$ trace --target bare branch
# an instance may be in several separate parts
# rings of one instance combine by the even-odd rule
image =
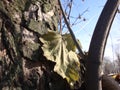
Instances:
[[[60,6],[61,12],[62,10],[63,17],[67,26],[68,29],[71,35],[71,37],[72,37],[75,44],[79,52],[81,57],[84,58],[84,54],[81,48],[80,47],[79,43],[78,43],[74,34],[68,22],[62,7],[60,0],[58,0],[58,2]]]

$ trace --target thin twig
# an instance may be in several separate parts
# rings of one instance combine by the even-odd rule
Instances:
[[[62,13],[63,15],[64,20],[70,33],[73,40],[79,52],[81,57],[84,58],[84,54],[77,40],[76,39],[76,38],[68,22],[62,7],[60,0],[58,0],[59,5]]]

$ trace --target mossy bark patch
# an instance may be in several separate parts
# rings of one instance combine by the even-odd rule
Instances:
[[[23,55],[31,60],[36,61],[40,59],[40,54],[39,56],[40,52],[39,49],[40,45],[36,43],[25,42],[24,46],[23,44],[23,50],[22,48],[23,54]]]

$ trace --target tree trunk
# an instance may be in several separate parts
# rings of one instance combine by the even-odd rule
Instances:
[[[91,42],[88,55],[86,66],[86,71],[87,69],[86,76],[86,90],[102,90],[101,85],[101,65],[104,53],[104,51],[107,39],[110,29],[111,25],[116,13],[118,6],[120,2],[120,0],[107,0],[107,2],[105,6],[99,19],[94,32]]]
[[[48,61],[43,55],[43,53],[40,47],[42,45],[39,39],[41,35],[47,32],[47,30],[55,30],[56,32],[58,25],[58,18],[57,0],[0,0],[0,90],[70,90],[68,85],[65,80],[64,80],[58,75],[52,71],[54,66],[54,63]]]

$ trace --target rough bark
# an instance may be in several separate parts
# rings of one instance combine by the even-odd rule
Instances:
[[[104,51],[107,39],[110,29],[111,25],[117,10],[118,6],[120,2],[120,0],[108,0],[103,10],[96,26],[91,42],[88,54],[88,57],[86,63],[86,90],[102,90],[101,85],[101,66],[104,53]]]
[[[58,17],[58,12],[56,1],[58,0],[0,0],[0,90],[69,90],[69,87],[64,79],[63,79],[58,75],[52,71],[54,66],[54,63],[47,61],[45,57],[44,58],[43,53],[40,47],[42,45],[40,41],[39,42],[39,37],[43,34],[47,32],[47,30],[55,30],[56,32],[58,25],[58,20],[57,15]]]

